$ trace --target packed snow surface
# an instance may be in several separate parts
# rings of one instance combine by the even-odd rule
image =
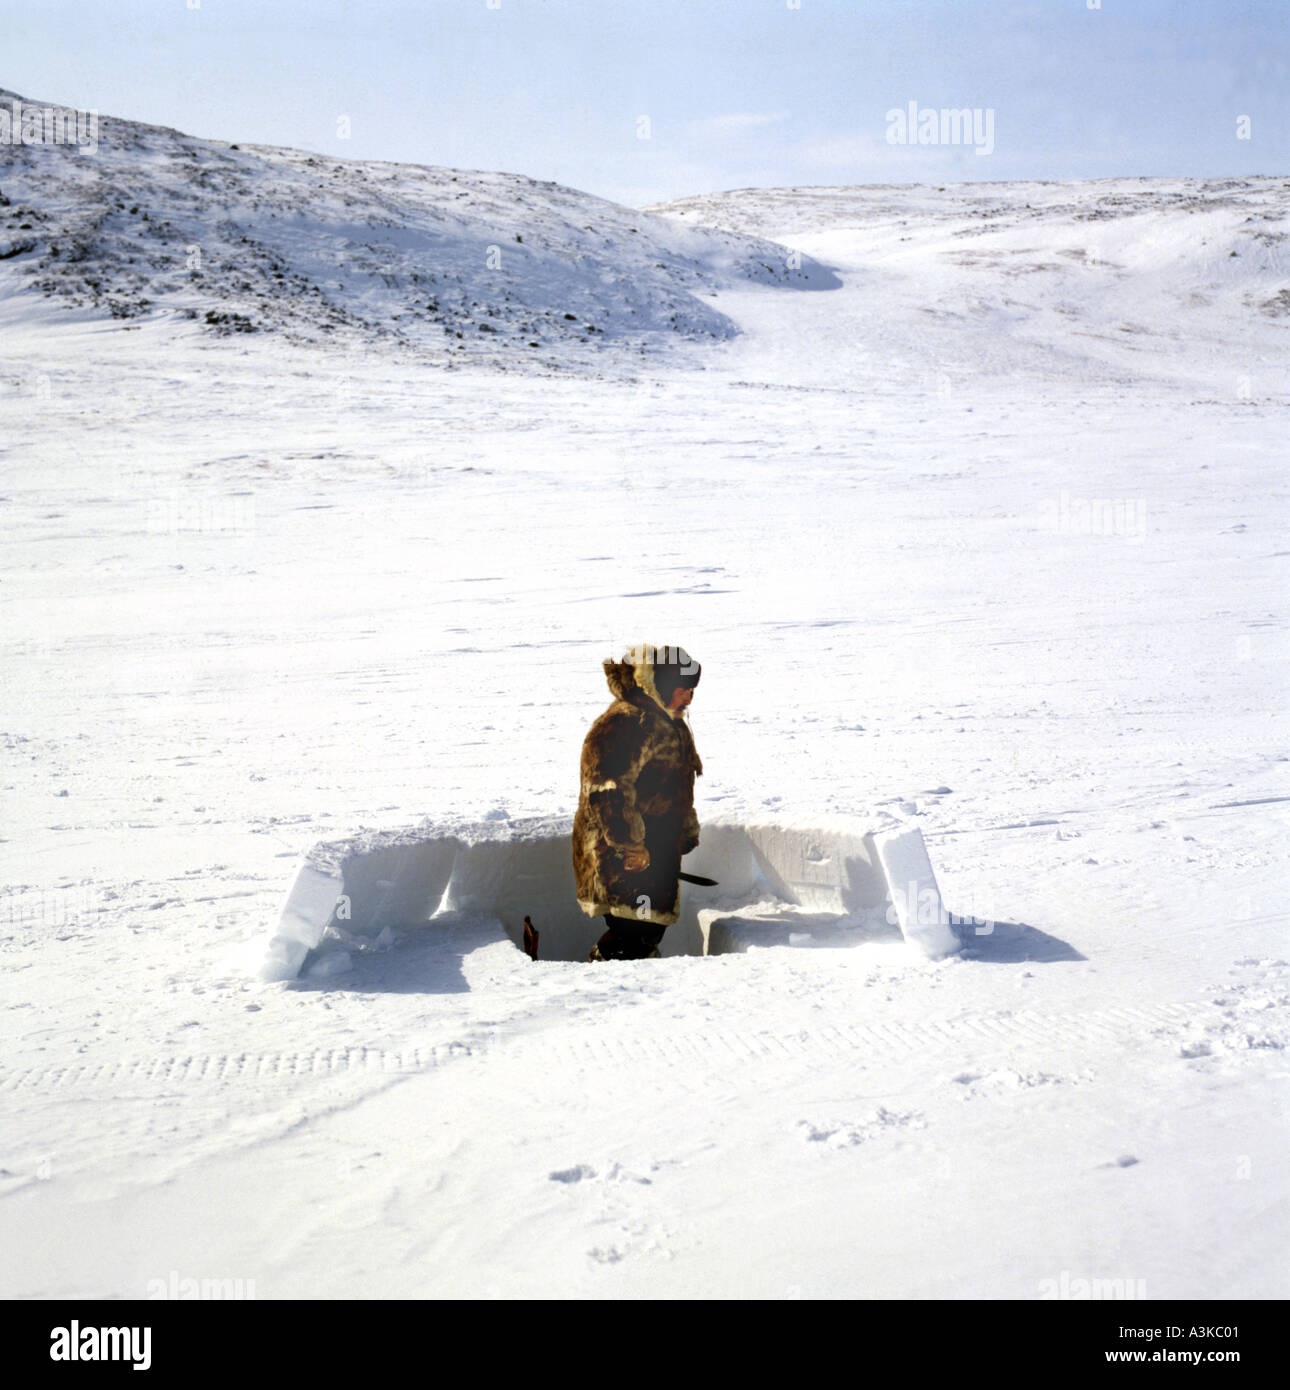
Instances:
[[[112,318],[110,304],[39,289],[19,253],[0,260],[0,467],[5,749],[0,1085],[1,1294],[141,1297],[189,1279],[251,1282],[255,1296],[1044,1297],[1087,1281],[1137,1297],[1289,1294],[1287,861],[1287,180],[754,191],[687,201],[654,238],[760,236],[832,268],[838,287],[804,292],[735,275],[706,282],[692,321],[738,330],[656,337],[647,357],[553,336],[526,372],[522,343],[448,371],[394,331],[354,351],[254,274],[273,332],[211,335],[204,312],[236,312],[227,268],[182,312]],[[948,909],[982,923],[962,955],[930,962],[892,934],[830,940],[786,921],[717,955],[603,965],[527,960],[496,923],[468,915],[354,939],[319,976],[262,985],[253,969],[299,856],[319,840],[572,813],[582,735],[608,699],[599,662],[635,641],[682,642],[704,665],[690,719],[704,763],[699,814],[806,827],[832,816],[923,831]],[[395,196],[410,247],[453,176],[258,151],[183,152],[146,130],[112,168],[124,206],[84,237],[115,278],[134,197],[165,198],[182,236],[251,225],[247,189],[279,200],[253,264],[301,276],[319,220],[347,215],[317,192],[324,173],[351,197]],[[103,213],[103,190],[5,168],[0,190],[62,230]],[[527,246],[553,234],[554,215],[527,181],[479,174],[468,185]],[[655,282],[616,245],[622,308],[692,292],[672,261]],[[555,280],[529,268],[494,288],[531,318]]]

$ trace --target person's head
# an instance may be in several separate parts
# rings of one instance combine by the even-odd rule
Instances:
[[[693,688],[678,686],[668,701],[666,707],[669,713],[677,713],[686,708],[691,703],[694,692]]]
[[[660,702],[669,712],[676,713],[688,706],[701,676],[701,667],[681,647],[658,647],[655,653],[652,671],[655,689]]]

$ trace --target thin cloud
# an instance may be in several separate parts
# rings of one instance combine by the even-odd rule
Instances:
[[[728,113],[689,122],[686,129],[693,138],[726,138],[760,130],[787,120],[791,117],[789,111],[765,112],[742,112]]]

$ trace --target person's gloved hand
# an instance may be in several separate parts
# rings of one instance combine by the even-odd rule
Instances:
[[[625,869],[629,872],[641,872],[648,868],[650,860],[648,850],[642,845],[623,852],[623,861]]]

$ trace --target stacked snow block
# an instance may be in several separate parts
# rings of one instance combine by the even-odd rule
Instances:
[[[527,913],[541,931],[541,957],[546,960],[583,960],[604,924],[578,910],[574,889],[568,820],[530,819],[365,834],[348,841],[319,844],[306,856],[284,901],[260,972],[265,979],[294,979],[331,926],[360,935],[451,920],[485,919],[498,922],[518,947]],[[761,921],[765,944],[795,935],[879,930],[894,922],[909,943],[930,957],[956,952],[959,943],[943,907],[919,830],[877,833],[849,820],[807,828],[720,820],[703,824],[701,845],[684,862],[687,871],[719,880],[715,889],[683,885],[681,917],[664,937],[663,955],[697,955],[744,949]],[[762,904],[760,912],[739,919],[739,908]],[[765,905],[784,904],[784,914],[766,913]]]
[[[726,909],[700,909],[698,915],[708,955],[735,954],[762,949],[785,947],[790,948],[851,947],[864,941],[889,938],[895,934],[884,907],[876,907],[859,914],[807,913],[794,906],[776,902],[762,902],[731,912]]]
[[[260,973],[263,979],[294,979],[331,925],[358,935],[422,925],[437,917],[491,918],[503,922],[512,940],[521,941],[523,916],[540,903],[544,909],[564,907],[564,917],[587,923],[573,899],[569,820],[533,820],[518,822],[484,822],[446,828],[426,825],[411,831],[369,832],[347,841],[318,843],[305,857],[288,891]]]
[[[943,905],[921,832],[916,828],[874,833],[845,821],[830,827],[796,828],[772,824],[728,827],[736,832],[728,844],[704,829],[704,844],[686,865],[733,886],[746,905],[757,904],[757,911],[740,913],[708,907],[697,912],[704,954],[721,954],[774,944],[841,945],[896,925],[907,942],[932,959],[956,953],[961,945]],[[714,850],[724,869],[698,867],[705,848]],[[767,908],[766,899],[794,906],[790,912]],[[730,865],[744,870],[743,876],[728,874]]]

